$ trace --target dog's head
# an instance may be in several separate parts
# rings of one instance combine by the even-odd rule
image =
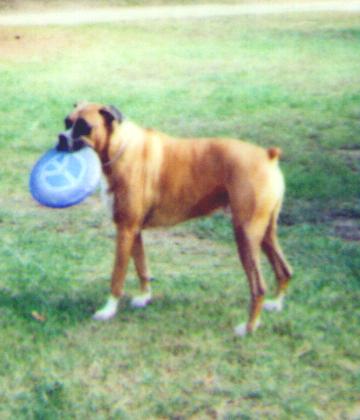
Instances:
[[[114,129],[116,124],[120,124],[123,119],[121,112],[112,106],[106,106],[95,104],[81,103],[76,105],[74,110],[64,119],[66,131],[60,133],[58,138],[57,151],[76,151],[86,146],[90,146],[100,154],[106,148],[108,139]]]

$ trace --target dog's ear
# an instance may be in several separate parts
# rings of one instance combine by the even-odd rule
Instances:
[[[120,123],[123,121],[123,116],[121,112],[115,107],[111,105],[110,106],[104,107],[99,110],[99,112],[104,118],[107,124],[110,125],[114,120]]]

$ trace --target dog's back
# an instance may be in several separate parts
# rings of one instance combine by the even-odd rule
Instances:
[[[230,204],[237,216],[250,217],[255,210],[265,207],[274,207],[282,198],[284,187],[283,178],[278,165],[279,149],[265,149],[239,140],[223,139],[175,139],[153,131],[147,141],[147,160],[151,154],[156,161],[154,168],[150,161],[149,171],[156,172],[156,176],[147,174],[152,184],[151,212],[146,219],[146,227],[162,225],[171,225],[191,218],[205,215],[219,208],[224,207]],[[149,165],[149,159],[145,164]]]

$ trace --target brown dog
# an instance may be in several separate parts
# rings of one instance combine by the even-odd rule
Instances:
[[[93,104],[81,104],[64,120],[68,131],[59,135],[58,149],[78,149],[88,144],[98,153],[109,185],[109,190],[114,196],[113,216],[117,229],[116,259],[112,277],[111,294],[105,306],[94,314],[96,320],[106,320],[116,315],[119,299],[123,293],[124,284],[129,258],[133,257],[140,282],[142,294],[133,300],[133,306],[145,306],[151,299],[150,277],[147,267],[141,233],[142,229],[161,226],[170,226],[188,219],[206,215],[221,207],[230,206],[238,251],[250,285],[251,297],[249,321],[236,327],[237,335],[244,335],[257,329],[266,287],[259,268],[260,249],[264,251],[270,261],[278,282],[277,296],[275,300],[264,302],[264,308],[270,310],[281,310],[284,294],[291,275],[291,270],[280,249],[276,235],[277,221],[284,194],[284,180],[278,165],[280,150],[276,148],[264,149],[239,140],[221,139],[176,139],[159,132],[142,128],[122,118],[121,114],[116,108]]]

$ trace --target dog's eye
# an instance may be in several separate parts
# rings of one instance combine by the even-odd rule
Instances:
[[[91,126],[89,125],[85,119],[81,118],[77,120],[73,129],[73,134],[72,132],[73,138],[78,138],[82,136],[86,136],[90,134],[91,130]]]
[[[73,123],[70,118],[67,117],[64,121],[65,127],[66,129],[70,129],[72,127]]]

